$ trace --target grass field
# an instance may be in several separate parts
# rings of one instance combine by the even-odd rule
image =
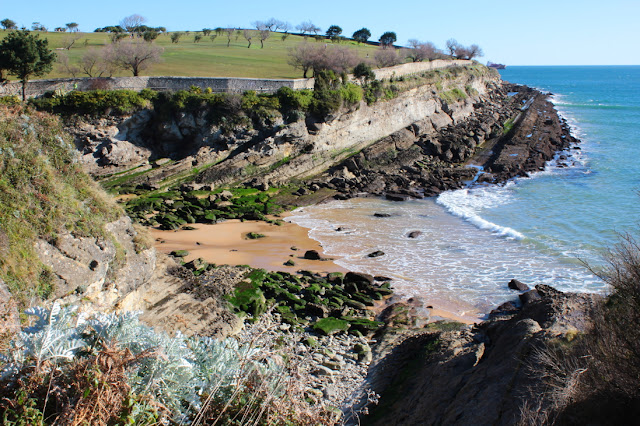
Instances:
[[[272,33],[270,38],[265,41],[263,50],[258,37],[254,37],[251,49],[247,48],[248,43],[241,34],[233,36],[230,46],[227,47],[227,35],[220,35],[213,41],[208,37],[203,37],[199,43],[193,43],[195,32],[185,33],[177,44],[171,42],[170,33],[160,35],[154,43],[164,48],[163,61],[140,73],[142,75],[161,76],[238,77],[269,78],[302,78],[302,72],[287,64],[289,50],[304,41],[303,36],[289,35],[285,41],[281,40],[282,33]],[[70,64],[77,63],[88,48],[101,48],[110,43],[109,33],[77,33],[80,37],[70,50],[61,49],[65,39],[73,35],[69,33],[43,32],[32,32],[49,40],[49,48],[68,54]],[[344,41],[341,45],[357,49],[361,57],[373,56],[376,47],[369,45],[359,45],[352,41]],[[72,77],[62,66],[56,65],[53,71],[44,78]],[[332,43],[328,40],[318,41],[309,36],[308,43]],[[119,71],[113,76],[132,76],[131,72]],[[4,38],[8,31],[0,29],[0,39]]]

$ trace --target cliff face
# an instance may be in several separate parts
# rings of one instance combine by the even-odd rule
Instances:
[[[520,309],[509,302],[493,312],[490,319],[471,328],[451,331],[438,331],[436,326],[417,332],[390,351],[384,351],[386,337],[381,337],[382,344],[376,354],[367,381],[381,396],[378,406],[372,408],[371,415],[361,420],[360,424],[379,425],[416,425],[453,424],[496,425],[526,424],[527,420],[522,418],[526,406],[534,401],[547,389],[546,365],[543,350],[546,345],[570,346],[572,339],[588,329],[588,314],[599,299],[594,295],[562,293],[548,286],[540,285],[522,297],[523,305]]]
[[[146,110],[124,119],[104,119],[85,122],[73,122],[68,131],[73,133],[85,167],[91,174],[98,175],[122,171],[137,166],[141,176],[131,180],[131,184],[153,186],[165,182],[168,176],[187,171],[195,166],[208,168],[196,178],[198,183],[221,186],[250,181],[269,184],[281,184],[293,179],[302,179],[323,172],[348,157],[394,133],[412,125],[418,137],[436,133],[444,128],[459,126],[473,116],[478,104],[498,102],[500,87],[499,77],[487,70],[456,68],[456,71],[434,83],[428,83],[400,93],[394,98],[368,105],[364,101],[344,109],[319,122],[310,117],[288,124],[277,117],[227,132],[207,119],[207,110],[179,112],[170,117],[161,117],[155,112]],[[166,158],[174,161],[159,167],[154,160]]]

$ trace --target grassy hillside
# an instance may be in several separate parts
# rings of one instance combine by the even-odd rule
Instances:
[[[302,36],[289,35],[283,42],[281,33],[272,33],[270,38],[266,40],[261,50],[259,38],[254,38],[251,48],[247,48],[247,42],[241,34],[232,38],[231,44],[228,48],[226,35],[219,36],[213,41],[208,37],[203,37],[199,43],[193,43],[195,32],[185,33],[177,44],[171,42],[170,33],[160,35],[154,43],[164,48],[163,62],[153,65],[150,69],[143,71],[142,75],[161,76],[239,77],[268,78],[302,78],[302,72],[287,64],[289,50],[305,40]],[[65,40],[73,35],[68,33],[45,32],[39,33],[40,37],[48,39],[50,48],[68,54],[70,64],[77,63],[88,48],[99,48],[110,43],[109,33],[78,33],[80,37],[70,50],[61,49]],[[351,41],[346,41],[341,44],[358,50],[360,56],[364,58],[368,55],[372,57],[377,47],[366,45],[360,45]],[[57,65],[47,78],[71,77],[62,67],[61,67]],[[131,76],[130,72],[120,71],[113,76]],[[331,43],[327,40],[316,41],[310,36],[309,43]],[[4,37],[8,31],[0,29],[0,39]]]
[[[67,231],[84,236],[104,236],[104,224],[117,218],[122,212],[86,174],[75,161],[75,150],[67,140],[56,117],[19,107],[0,107],[0,276],[7,284],[12,293],[24,304],[35,297],[46,297],[53,291],[51,274],[39,260],[33,246],[37,237],[54,241],[58,232]]]

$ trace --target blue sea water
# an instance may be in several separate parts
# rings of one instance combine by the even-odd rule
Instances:
[[[397,203],[376,199],[351,200],[304,208],[297,211],[290,220],[310,229],[310,236],[322,243],[327,254],[338,257],[337,263],[354,270],[392,276],[397,292],[424,297],[461,315],[481,317],[498,304],[515,296],[505,285],[513,277],[530,284],[545,283],[564,290],[605,292],[607,287],[585,265],[597,268],[604,264],[603,254],[618,241],[620,234],[637,231],[640,202],[640,66],[538,67],[509,67],[501,72],[503,80],[528,85],[552,94],[557,110],[571,124],[573,133],[581,140],[579,147],[560,154],[562,158],[549,163],[545,171],[501,185],[479,186],[444,193],[434,199]],[[405,237],[410,230],[420,230],[423,234],[414,240]],[[386,255],[372,259],[365,254],[379,249]],[[373,212],[391,213],[391,218],[374,218]]]

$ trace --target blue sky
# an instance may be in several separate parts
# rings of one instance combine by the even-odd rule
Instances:
[[[385,31],[396,31],[400,45],[413,38],[423,41],[431,41],[443,49],[446,39],[453,38],[466,45],[476,43],[482,47],[485,54],[481,61],[501,62],[511,65],[567,65],[640,64],[640,23],[640,0],[538,0],[534,1],[494,0],[483,1],[455,0],[354,1],[204,0],[163,1],[157,0],[111,0],[97,4],[83,0],[33,0],[26,2],[4,0],[0,12],[0,19],[9,18],[29,28],[34,20],[52,29],[70,22],[77,22],[81,31],[92,31],[98,27],[118,24],[121,19],[134,13],[146,17],[148,26],[164,26],[171,30],[199,30],[206,27],[250,27],[252,22],[273,17],[296,25],[308,20],[325,30],[332,24],[341,26],[348,36],[361,27],[369,27],[375,40]]]

